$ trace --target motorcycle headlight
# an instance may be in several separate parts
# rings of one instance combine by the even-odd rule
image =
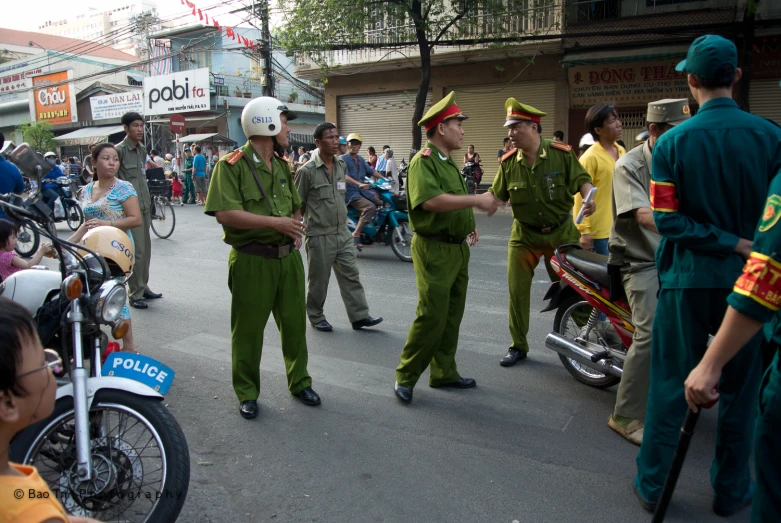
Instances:
[[[108,281],[101,285],[98,293],[96,293],[95,304],[95,313],[103,322],[107,323],[115,321],[119,316],[126,303],[127,297],[127,292],[124,286],[115,281]]]

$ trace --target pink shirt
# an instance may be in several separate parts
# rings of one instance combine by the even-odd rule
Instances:
[[[13,251],[4,251],[0,253],[0,276],[4,280],[16,272],[20,271],[21,269],[12,265],[12,261],[17,254]]]

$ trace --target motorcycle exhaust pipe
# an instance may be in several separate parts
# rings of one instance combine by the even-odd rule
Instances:
[[[550,349],[564,356],[572,359],[594,370],[620,378],[622,377],[622,368],[604,359],[597,362],[591,361],[592,352],[573,342],[555,333],[549,333],[546,338],[545,345]]]

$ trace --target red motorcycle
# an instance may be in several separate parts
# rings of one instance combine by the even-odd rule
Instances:
[[[596,388],[605,388],[615,385],[620,381],[628,348],[631,344],[634,331],[631,312],[623,287],[619,267],[608,265],[608,257],[585,250],[576,244],[566,244],[557,249],[551,264],[561,280],[552,284],[545,297],[550,303],[542,312],[556,310],[553,331],[546,338],[546,346],[558,353],[563,364],[573,377],[583,383]]]

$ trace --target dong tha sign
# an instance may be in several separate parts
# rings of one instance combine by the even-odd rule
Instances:
[[[145,115],[156,115],[210,110],[209,89],[209,72],[207,68],[206,68],[144,78],[144,97]]]

